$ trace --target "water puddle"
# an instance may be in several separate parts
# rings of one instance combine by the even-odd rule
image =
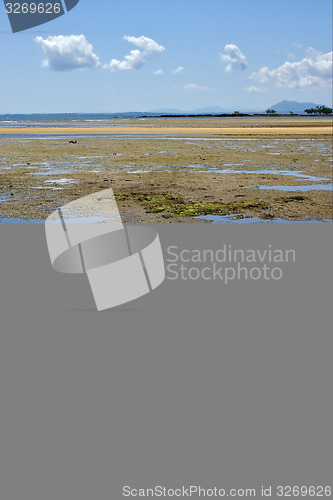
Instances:
[[[188,171],[192,173],[233,174],[245,174],[266,175],[285,176],[292,177],[296,181],[307,181],[317,183],[322,183],[327,181],[327,183],[323,184],[292,186],[268,186],[263,185],[247,186],[252,188],[255,187],[261,189],[295,191],[307,191],[312,190],[323,191],[332,189],[331,182],[331,178],[327,177],[322,177],[305,174],[298,170],[259,169],[253,170],[254,169],[249,170],[230,168],[214,168],[201,164],[192,164],[182,167],[181,166],[173,167],[165,165],[151,166],[141,168],[125,165],[120,168],[127,169],[125,173],[132,174],[141,174],[155,172],[162,172],[167,170]],[[240,163],[238,164],[226,164],[223,166],[244,166]]]
[[[244,174],[269,175],[277,175],[288,176],[293,177],[293,180],[301,180],[315,182],[331,181],[331,178],[327,177],[322,177],[305,174],[298,170],[289,170],[267,169],[246,170],[240,169],[228,169],[210,168],[199,173],[203,173],[207,172],[214,173],[221,173]],[[225,166],[233,165],[231,164],[225,164]],[[189,165],[189,167],[193,167],[193,165]],[[199,168],[199,165],[194,166]],[[233,164],[235,166],[240,164]]]
[[[227,163],[229,164],[224,164],[225,167],[240,166],[244,166],[244,163]]]
[[[77,166],[73,166],[66,162],[60,162],[62,166],[52,166],[49,164],[47,164],[46,168],[42,170],[40,170],[36,172],[29,172],[28,175],[34,175],[38,176],[39,175],[48,176],[57,175],[61,175],[69,173],[74,173],[78,171],[78,167]]]
[[[46,184],[58,184],[63,185],[75,183],[76,181],[75,179],[65,178],[61,178],[59,179],[47,180],[43,182]]]
[[[36,190],[45,190],[45,187],[41,186],[35,186],[31,187],[30,185],[29,189]],[[61,187],[51,186],[47,186],[47,189],[54,191],[56,190],[60,190],[63,188]],[[32,198],[30,195],[29,198]]]
[[[66,223],[101,223],[110,222],[115,219],[97,216],[89,216],[87,217],[82,217],[70,219],[66,219]],[[14,217],[3,217],[0,213],[0,223],[45,223],[45,220],[41,219],[26,219]],[[60,223],[57,221],[49,221],[52,223]]]
[[[154,173],[166,171],[166,170],[171,171],[171,170],[182,171],[188,167],[173,167],[166,165],[144,166],[146,167],[140,168],[128,165],[124,165],[126,166],[121,166],[121,170],[125,168],[127,174],[137,174],[150,173],[154,172]],[[190,165],[190,167],[196,167],[196,165]],[[205,167],[201,165],[201,168]],[[131,170],[134,168],[136,170]]]
[[[128,171],[125,173],[132,174],[136,174],[151,173],[151,171],[149,170],[136,170],[132,171]]]
[[[290,192],[295,191],[301,192],[316,191],[332,191],[332,183],[329,183],[325,184],[302,185],[295,186],[292,186],[274,185],[273,186],[269,185],[256,185],[255,187],[261,190],[269,190],[286,191]],[[252,186],[247,186],[250,187]]]
[[[2,217],[0,213],[0,223],[45,223],[45,220],[37,219],[25,219],[13,217]]]
[[[79,156],[75,157],[76,159],[83,160],[88,160],[98,158],[104,158],[108,156],[97,155],[93,155],[91,156]]]
[[[241,213],[239,214],[217,215],[207,215],[194,217],[195,219],[199,219],[209,221],[213,223],[237,223],[241,224],[256,223],[314,223],[329,222],[333,222],[333,220],[329,219],[317,220],[313,219],[303,220],[288,220],[280,218],[270,219],[262,219],[258,217],[250,217]]]
[[[8,201],[16,200],[19,198],[12,196],[8,196],[2,195],[4,196],[0,196],[0,203]]]
[[[171,171],[184,171],[191,168],[190,172],[197,172],[199,171],[196,169],[200,168],[202,169],[207,167],[201,164],[195,164],[191,165],[188,165],[184,167],[182,166],[158,165],[150,166],[146,166],[142,168],[135,167],[128,165],[121,166],[121,169],[127,168],[126,173],[131,174],[147,173],[156,172],[165,172],[166,170]],[[207,172],[207,170],[202,170],[198,172],[202,172]],[[134,168],[137,170],[130,170]]]
[[[116,222],[120,219],[116,217],[115,218],[98,216],[79,216],[81,217],[66,218],[66,224],[77,223],[103,223],[115,221]],[[54,221],[55,224],[58,221]]]

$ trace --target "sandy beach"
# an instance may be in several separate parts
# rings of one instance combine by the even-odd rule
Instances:
[[[329,220],[333,218],[332,181],[332,128],[330,119],[296,118],[263,118],[253,119],[150,119],[116,120],[104,127],[63,124],[59,126],[2,127],[0,170],[0,216],[30,219],[44,219],[59,206],[87,194],[110,187],[114,190],[124,222],[184,222],[203,223],[207,221],[195,217],[206,215],[225,215],[235,219],[253,217],[263,220]]]
[[[219,134],[300,134],[333,134],[333,126],[311,127],[290,127],[268,128],[269,127],[258,128],[244,127],[242,128],[237,127],[233,128],[200,128],[196,127],[188,128],[160,128],[156,127],[152,128],[135,128],[137,127],[129,128],[122,127],[118,128],[107,127],[85,128],[76,127],[71,129],[60,127],[50,127],[22,128],[13,130],[13,128],[0,128],[0,134],[12,134],[16,133],[25,134],[39,134],[43,135],[50,134],[68,134],[79,135],[84,134],[88,135],[95,134],[111,134],[115,135],[124,134],[137,134],[144,135],[151,134],[184,135],[191,134],[195,135],[210,134],[214,135]]]
[[[145,135],[149,134],[174,135],[184,134],[182,135],[226,134],[333,134],[333,128],[332,120],[328,118],[315,119],[307,117],[299,118],[286,117],[264,118],[239,118],[235,119],[217,118],[186,118],[121,120],[119,122],[102,125],[97,124],[93,126],[85,124],[53,126],[49,123],[47,126],[9,127],[4,126],[0,127],[0,134],[39,134],[43,135],[54,134],[72,134],[76,135],[107,134],[136,134]]]

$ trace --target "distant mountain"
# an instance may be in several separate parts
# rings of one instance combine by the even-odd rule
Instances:
[[[181,110],[173,108],[166,108],[150,111],[151,114],[180,115],[191,115],[227,114],[233,114],[236,108],[227,107],[223,108],[218,106],[211,106],[209,107],[187,110]],[[323,104],[308,102],[301,102],[284,100],[269,107],[269,109],[275,110],[279,114],[290,114],[290,113],[306,115],[305,109],[314,108]],[[239,108],[239,112],[244,113],[260,113],[265,114],[266,109],[260,112],[259,110]]]
[[[291,112],[297,114],[306,114],[304,109],[314,108],[319,104],[308,102],[302,102],[302,103],[295,101],[289,101],[285,100],[271,106],[269,108],[274,110],[279,114],[288,114]]]

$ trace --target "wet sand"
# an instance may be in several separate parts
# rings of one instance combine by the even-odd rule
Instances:
[[[149,134],[174,135],[196,135],[200,136],[204,134],[220,135],[237,134],[247,135],[258,134],[333,134],[333,126],[323,124],[319,126],[291,126],[251,127],[247,126],[237,127],[153,127],[72,127],[33,127],[11,128],[7,127],[0,128],[0,134],[33,134],[48,135],[54,134],[93,135],[91,134],[113,135],[136,134],[145,135]]]
[[[330,120],[265,118],[266,127],[261,127],[263,119],[211,120],[120,120],[113,126],[107,127],[111,135],[95,135],[101,127],[28,127],[29,132],[24,136],[21,128],[11,128],[11,134],[1,140],[0,185],[0,213],[4,216],[42,219],[58,207],[69,201],[111,186],[118,198],[118,205],[125,221],[142,222],[184,222],[207,223],[190,215],[239,213],[243,216],[256,216],[262,219],[313,220],[332,219],[333,200],[331,187],[332,171],[332,137],[326,132]],[[69,144],[75,134],[76,144]],[[217,122],[228,126],[216,127]],[[218,130],[218,134],[212,134],[211,129]]]

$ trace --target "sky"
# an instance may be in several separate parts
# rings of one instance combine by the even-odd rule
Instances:
[[[81,0],[76,7],[62,16],[41,26],[13,34],[2,1],[0,7],[0,113],[102,113],[165,110],[194,110],[213,107],[219,107],[226,111],[262,111],[282,100],[317,103],[332,106],[332,0]]]

